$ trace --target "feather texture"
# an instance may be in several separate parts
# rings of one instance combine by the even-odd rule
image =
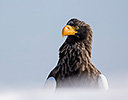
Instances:
[[[56,87],[62,88],[69,87],[73,88],[74,87],[79,87],[84,88],[82,87],[88,88],[92,88],[96,87],[96,89],[99,85],[98,84],[98,77],[101,72],[92,64],[91,59],[91,52],[92,46],[91,48],[92,40],[92,33],[93,33],[91,29],[90,25],[89,25],[82,21],[80,21],[76,19],[72,19],[66,24],[69,25],[74,26],[78,26],[79,28],[78,33],[75,35],[69,35],[63,45],[60,47],[59,52],[59,60],[56,67],[51,71],[48,77],[54,77],[56,81]]]

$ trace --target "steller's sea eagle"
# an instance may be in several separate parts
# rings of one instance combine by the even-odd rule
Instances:
[[[63,28],[62,32],[62,36],[68,36],[66,40],[60,48],[59,51],[59,60],[55,68],[49,74],[45,84],[46,87],[53,88],[102,88],[106,90],[108,89],[108,85],[106,77],[92,64],[91,59],[92,40],[92,37],[93,33],[91,28],[89,24],[87,24],[83,21],[81,21],[75,18],[73,18],[67,22],[67,25]]]

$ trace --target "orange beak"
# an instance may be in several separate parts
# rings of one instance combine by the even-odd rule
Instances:
[[[74,34],[77,33],[77,31],[75,31],[75,27],[68,25],[67,25],[63,28],[62,32],[62,36],[64,39],[64,36],[72,35],[76,35]]]

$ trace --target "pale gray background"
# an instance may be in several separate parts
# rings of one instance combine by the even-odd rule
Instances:
[[[42,88],[46,78],[50,70],[54,68],[57,62],[58,58],[58,52],[59,48],[64,41],[61,35],[61,31],[63,27],[70,18],[77,18],[86,22],[90,24],[93,30],[92,60],[93,64],[102,72],[106,75],[109,81],[110,86],[113,86],[113,81],[122,82],[123,85],[126,85],[128,61],[127,56],[128,58],[128,44],[127,46],[128,40],[128,0],[0,0],[0,87],[9,86],[7,87],[19,86],[17,87],[24,86],[38,86]]]

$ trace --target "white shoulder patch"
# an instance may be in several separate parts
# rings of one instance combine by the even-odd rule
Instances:
[[[56,88],[56,81],[54,77],[51,77],[47,79],[44,86],[45,91],[47,88],[48,92],[50,89],[50,91],[54,91]]]
[[[103,74],[99,74],[98,78],[98,82],[100,89],[108,90],[109,89],[108,82],[106,78]]]

